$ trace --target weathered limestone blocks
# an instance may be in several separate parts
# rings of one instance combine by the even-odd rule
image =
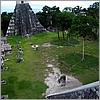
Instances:
[[[42,26],[36,16],[32,10],[32,9],[29,4],[28,2],[22,1],[17,1],[16,4],[14,11],[14,12],[9,23],[9,25],[7,31],[7,36],[18,35],[27,36],[28,33],[29,35],[29,36],[33,34],[45,31],[44,27]]]
[[[96,82],[82,86],[80,86],[80,87],[68,90],[58,93],[53,94],[46,96],[46,98],[51,99],[99,99],[99,81]]]

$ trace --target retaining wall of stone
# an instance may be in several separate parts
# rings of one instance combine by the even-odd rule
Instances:
[[[80,87],[69,90],[67,90],[63,92],[52,94],[46,96],[47,99],[99,99],[99,81],[95,82],[85,85],[81,86]]]

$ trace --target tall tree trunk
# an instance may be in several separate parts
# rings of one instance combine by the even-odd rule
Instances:
[[[83,39],[83,51],[82,56],[82,60],[84,60],[84,37]]]
[[[65,39],[64,35],[64,31],[62,31],[63,37],[63,39]]]
[[[99,36],[99,31],[97,26],[97,31],[96,34],[98,38]]]
[[[58,39],[60,39],[59,33],[59,29],[58,31],[57,29]]]
[[[68,38],[68,43],[69,41],[69,36]]]
[[[70,37],[70,36],[71,35],[67,34],[67,39],[69,43]]]

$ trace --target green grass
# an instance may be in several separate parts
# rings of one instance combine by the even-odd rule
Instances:
[[[83,61],[81,60],[82,58],[81,59],[82,54],[74,53],[76,54],[71,53],[73,54],[67,54],[62,56],[62,54],[59,58],[60,66],[61,71],[65,73],[65,74],[67,73],[71,74],[72,72],[73,76],[75,76],[84,84],[85,84],[95,81],[99,79],[99,62],[98,58],[88,55],[85,55],[85,59]]]
[[[85,84],[93,82],[99,80],[99,70],[98,72],[99,66],[99,60],[98,62],[99,56],[99,45],[98,41],[86,42],[85,43],[85,60],[81,61],[82,55],[82,42],[80,37],[78,41],[76,38],[70,39],[70,41],[69,42],[65,40],[58,40],[57,38],[57,34],[52,32],[45,33],[42,33],[33,35],[29,38],[23,38],[20,36],[11,36],[7,37],[8,43],[9,43],[14,46],[12,49],[14,51],[12,55],[7,55],[6,58],[10,58],[11,60],[5,62],[5,66],[9,67],[8,71],[4,71],[0,73],[2,73],[1,78],[6,80],[7,82],[7,84],[1,86],[1,94],[8,94],[10,100],[11,99],[42,99],[46,97],[42,96],[42,94],[46,91],[47,87],[44,82],[45,78],[45,74],[47,74],[46,70],[47,68],[50,72],[52,70],[46,67],[47,62],[47,58],[48,59],[50,63],[54,64],[55,66],[60,68],[61,72],[67,74],[71,74],[78,78],[83,84]],[[20,63],[16,63],[17,58],[15,57],[18,50],[17,51],[16,44],[16,40],[20,41],[22,43],[18,45],[23,47],[23,55],[20,57],[23,57],[25,61]],[[33,48],[32,50],[30,43],[37,44],[39,45],[39,50],[37,51],[36,52]],[[51,43],[56,46],[49,47],[45,48],[47,47],[40,46],[44,43],[46,43],[47,42],[51,42]],[[58,45],[63,46],[62,48],[57,48]],[[53,63],[52,59],[56,59],[55,60]],[[72,66],[75,64],[76,64],[74,67]],[[44,57],[44,59],[41,58]]]
[[[70,39],[70,41],[61,39],[57,40],[59,39],[55,38],[50,42],[54,45],[63,46],[72,46],[80,44],[79,43],[79,41],[73,38]]]

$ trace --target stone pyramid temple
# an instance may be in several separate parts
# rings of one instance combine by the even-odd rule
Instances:
[[[9,25],[7,31],[7,36],[19,35],[26,36],[28,34],[30,36],[33,34],[37,33],[42,32],[45,30],[44,28],[40,23],[38,19],[32,10],[32,9],[29,4],[28,2],[24,1],[16,1],[16,5],[14,11],[14,12],[10,20]]]

